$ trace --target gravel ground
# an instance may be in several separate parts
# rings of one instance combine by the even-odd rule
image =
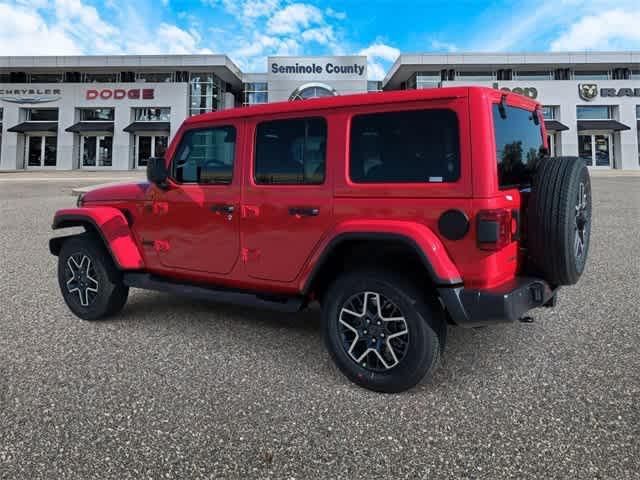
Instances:
[[[407,393],[393,396],[373,393],[351,385],[332,365],[322,345],[318,311],[287,315],[197,301],[134,290],[122,315],[113,320],[89,324],[72,316],[62,302],[55,278],[56,261],[47,250],[52,212],[74,202],[68,191],[79,183],[2,183],[0,190],[0,478],[303,478],[606,478],[623,479],[640,478],[640,346],[638,297],[640,292],[640,182],[638,178],[594,178],[595,224],[588,271],[577,286],[563,290],[557,309],[537,312],[535,323],[500,326],[477,330],[451,329],[445,359],[435,375]]]

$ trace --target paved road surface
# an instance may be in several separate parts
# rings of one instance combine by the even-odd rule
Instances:
[[[155,293],[135,291],[120,318],[100,323],[82,322],[71,315],[62,303],[55,279],[56,261],[46,250],[53,210],[75,203],[69,192],[78,182],[7,182],[0,184],[0,477],[9,479],[160,478],[487,478],[639,478],[640,466],[640,286],[640,179],[614,177],[594,180],[595,224],[589,270],[577,286],[563,290],[557,310],[538,313],[536,322],[474,330],[451,329],[445,360],[435,376],[408,393],[394,396],[371,393],[348,383],[331,364],[321,342],[318,311],[287,315],[182,299]]]

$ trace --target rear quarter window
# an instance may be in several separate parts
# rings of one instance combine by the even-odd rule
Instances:
[[[531,184],[531,180],[544,153],[543,148],[543,140],[541,126],[536,112],[505,105],[503,114],[500,105],[496,104],[493,107],[493,114],[496,149],[496,157],[499,185],[500,189],[519,187],[526,187]]]
[[[355,116],[351,122],[349,172],[351,180],[355,183],[402,183],[455,182],[460,177],[460,153],[458,120],[455,112],[447,109],[430,109],[424,110],[373,113]]]

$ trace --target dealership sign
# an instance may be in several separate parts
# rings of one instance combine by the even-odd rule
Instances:
[[[142,99],[147,100],[154,99],[154,88],[141,89],[137,88],[131,89],[124,89],[116,88],[114,89],[106,88],[104,89],[90,89],[86,91],[86,100],[97,100],[95,99],[108,100],[112,99],[117,100],[127,99],[134,100]]]
[[[320,64],[314,62],[310,63],[301,63],[297,62],[293,64],[284,65],[274,62],[270,63],[270,73],[274,74],[293,75],[297,74],[318,75],[326,74],[331,75],[349,75],[364,76],[366,69],[366,65],[357,63],[347,64],[339,64],[331,62]]]
[[[598,94],[602,97],[640,97],[640,88],[604,88],[598,89],[597,84],[579,84],[578,87],[579,96],[584,100],[588,101],[592,100],[598,96]]]
[[[25,104],[32,104],[52,102],[60,99],[62,95],[61,89],[35,88],[15,88],[13,89],[0,89],[0,100],[7,102]]]

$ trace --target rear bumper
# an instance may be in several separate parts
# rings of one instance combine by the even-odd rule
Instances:
[[[511,281],[493,288],[485,290],[473,290],[462,287],[439,288],[439,293],[445,306],[453,321],[458,325],[472,327],[507,322],[513,322],[523,317],[527,311],[537,307],[554,305],[558,289],[552,287],[543,280],[530,277],[517,277]]]

